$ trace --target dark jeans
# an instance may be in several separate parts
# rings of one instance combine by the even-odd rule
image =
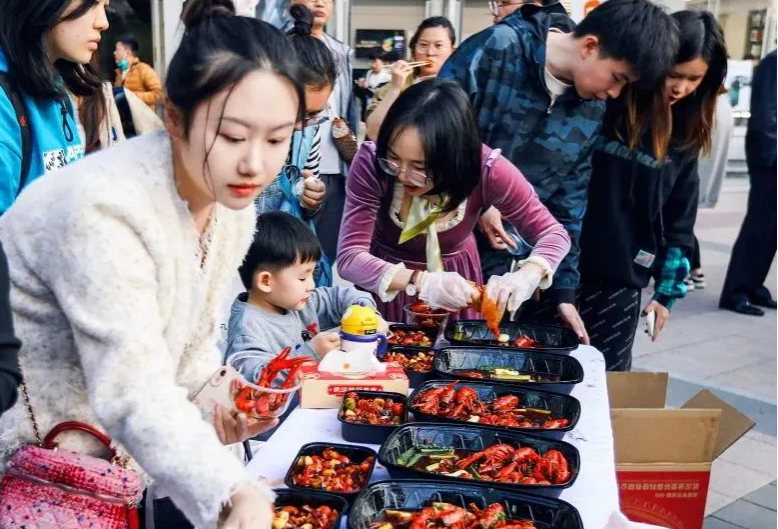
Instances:
[[[700,248],[698,239],[695,234],[694,239],[694,246],[693,250],[691,266],[691,270],[696,270],[702,268],[701,259]]]
[[[326,186],[326,198],[320,210],[315,219],[315,224],[318,238],[324,252],[333,265],[337,257],[337,248],[345,201],[345,177],[340,174],[321,174],[320,179]]]
[[[733,250],[719,304],[725,306],[742,301],[768,299],[772,296],[764,284],[776,252],[776,167],[755,167],[750,165],[749,170],[751,186],[748,199],[747,212]]]

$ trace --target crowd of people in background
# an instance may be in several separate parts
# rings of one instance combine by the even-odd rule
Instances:
[[[266,485],[248,480],[240,460],[223,446],[274,433],[278,420],[255,420],[217,407],[209,425],[190,401],[219,367],[228,362],[250,381],[283,346],[294,346],[294,355],[320,358],[340,346],[337,333],[310,332],[333,327],[353,302],[375,307],[386,322],[403,320],[403,306],[412,298],[451,312],[451,319],[475,317],[482,295],[492,298],[505,319],[568,326],[583,343],[601,350],[608,370],[629,370],[640,317],[656,318],[651,337],[655,341],[667,325],[674,302],[705,283],[694,229],[700,192],[699,163],[721,164],[720,133],[729,129],[721,109],[727,65],[726,43],[714,16],[704,11],[667,12],[648,0],[608,0],[576,25],[557,1],[489,1],[494,25],[460,42],[450,21],[440,15],[422,20],[409,42],[408,57],[374,49],[364,78],[352,79],[351,49],[324,31],[333,15],[334,0],[292,0],[287,18],[273,24],[236,14],[232,0],[188,0],[180,17],[185,30],[162,83],[131,34],[117,39],[109,82],[92,60],[108,27],[107,0],[6,0],[0,25],[0,413],[0,474],[13,452],[62,421],[77,420],[101,427],[129,454],[130,462],[154,487],[142,504],[161,528],[204,528],[263,529],[270,527],[273,493]],[[751,189],[748,210],[729,268],[720,307],[755,316],[777,304],[763,284],[776,250],[776,57],[773,51],[756,70],[747,142]],[[224,305],[238,276],[245,291],[234,298],[225,337],[220,336]],[[65,437],[60,447],[86,454],[98,450],[87,439]],[[644,304],[641,291],[653,282],[654,295]],[[352,286],[334,285],[334,269]],[[22,400],[17,389],[24,378],[28,390]]]

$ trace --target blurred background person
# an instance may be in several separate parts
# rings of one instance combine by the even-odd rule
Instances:
[[[146,63],[142,62],[138,56],[139,46],[137,39],[131,34],[120,36],[115,46],[114,57],[116,66],[114,86],[123,87],[135,93],[145,104],[154,109],[156,104],[161,102],[163,98],[163,88],[159,77],[153,67]]]

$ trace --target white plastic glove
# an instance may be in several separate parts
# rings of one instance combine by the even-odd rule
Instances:
[[[505,274],[501,276],[492,276],[489,280],[485,289],[485,293],[488,297],[496,302],[499,314],[503,315],[506,309],[512,314],[520,307],[522,303],[529,299],[538,287],[543,277],[539,271],[535,268],[524,267],[515,272]]]
[[[439,308],[451,311],[458,311],[471,305],[473,297],[477,292],[471,283],[455,272],[427,272],[422,277],[419,298],[432,308]]]

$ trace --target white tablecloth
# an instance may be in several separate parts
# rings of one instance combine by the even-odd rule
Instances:
[[[581,455],[581,466],[577,480],[570,488],[559,491],[536,489],[531,492],[559,498],[568,502],[578,509],[586,529],[601,528],[605,526],[611,513],[619,510],[618,490],[616,481],[612,433],[603,357],[600,352],[589,346],[581,346],[570,354],[581,362],[584,372],[584,381],[575,386],[570,394],[579,400],[581,405],[580,419],[575,429],[565,433],[558,432],[549,436],[562,439],[576,446]],[[302,445],[309,442],[324,442],[343,443],[340,423],[337,419],[337,409],[297,409],[292,413],[266,444],[261,447],[247,468],[252,476],[263,477],[274,488],[285,487],[283,480],[297,452]],[[370,481],[390,479],[386,469],[377,464]],[[379,445],[365,445],[378,451]]]

